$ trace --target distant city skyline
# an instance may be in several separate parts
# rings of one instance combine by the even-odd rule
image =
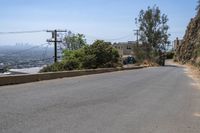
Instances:
[[[76,33],[81,33],[85,35],[88,43],[90,43],[97,39],[102,39],[106,41],[119,42],[137,40],[133,30],[137,28],[135,24],[135,18],[138,17],[139,11],[142,9],[146,10],[148,6],[152,7],[154,5],[158,5],[162,12],[168,16],[170,29],[169,32],[171,35],[170,40],[173,41],[177,37],[182,38],[184,34],[188,24],[191,18],[195,16],[196,12],[195,9],[197,4],[197,0],[175,0],[177,1],[169,0],[142,0],[87,0],[58,0],[54,1],[44,0],[14,0],[10,1],[6,0],[1,0],[0,9],[1,9],[0,16],[0,25],[1,27],[0,32],[17,31],[39,30],[56,29],[66,29]],[[46,39],[50,38],[51,34],[44,32],[38,32],[40,33],[18,34],[12,34],[0,35],[0,45],[14,45],[17,43],[27,43],[35,45],[41,44],[46,42]]]

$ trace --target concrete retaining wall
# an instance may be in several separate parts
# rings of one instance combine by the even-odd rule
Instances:
[[[136,69],[140,69],[145,67],[143,65],[142,67],[138,67],[124,68],[112,68],[94,69],[73,71],[57,72],[44,73],[34,74],[30,74],[18,75],[10,76],[0,77],[0,86],[7,85],[18,84],[34,82],[38,81],[47,80],[56,79],[60,78],[71,77],[87,75],[103,73],[118,71],[129,70]]]

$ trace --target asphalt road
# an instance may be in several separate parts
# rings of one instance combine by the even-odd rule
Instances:
[[[71,78],[67,78],[47,81],[18,85],[0,87],[0,133],[200,133],[200,90],[195,86],[195,82],[186,75],[184,68],[173,66],[167,66],[169,67],[148,68],[137,70],[126,71],[86,76]]]

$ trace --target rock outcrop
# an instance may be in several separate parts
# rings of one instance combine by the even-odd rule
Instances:
[[[183,64],[187,63],[191,63],[196,66],[200,67],[200,11],[199,11],[196,16],[192,19],[191,20],[188,26],[182,42],[182,43],[177,46],[175,55],[175,59],[178,61],[183,63]]]

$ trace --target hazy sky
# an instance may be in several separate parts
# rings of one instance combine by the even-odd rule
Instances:
[[[138,15],[141,9],[145,9],[149,6],[153,6],[155,4],[160,7],[162,13],[168,14],[170,28],[171,40],[175,39],[176,35],[181,38],[184,34],[186,27],[191,19],[196,13],[195,9],[197,0],[0,0],[0,28],[1,26],[0,32],[13,31],[35,30],[52,29],[66,29],[85,34],[89,42],[96,39],[104,39],[108,41],[121,41],[136,40],[132,29],[136,29],[135,25],[134,20]],[[27,34],[13,35],[0,35],[0,45],[8,45],[18,43],[23,43],[40,44],[45,42],[47,38],[51,36],[50,33],[42,33]]]

